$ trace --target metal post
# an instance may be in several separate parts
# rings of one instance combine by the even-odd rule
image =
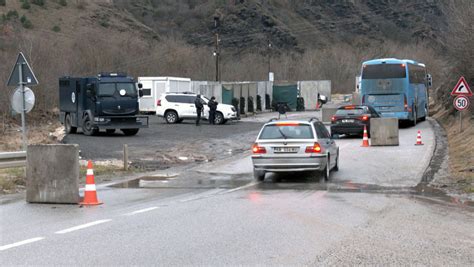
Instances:
[[[219,68],[219,36],[217,32],[215,35],[215,59],[216,77],[216,81],[220,81]]]
[[[462,132],[462,111],[459,111],[460,125],[460,132]]]
[[[123,166],[125,167],[123,167],[125,171],[128,171],[128,146],[129,145],[125,144],[123,146]]]
[[[22,132],[23,146],[23,150],[26,151],[27,149],[27,143],[26,128],[26,124],[25,120],[26,120],[25,116],[26,110],[26,106],[25,93],[23,79],[23,63],[20,63],[19,66],[19,83],[22,94],[22,110],[21,114],[22,126]]]

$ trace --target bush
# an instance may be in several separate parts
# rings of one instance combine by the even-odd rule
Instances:
[[[6,0],[0,0],[0,6],[6,6]]]
[[[44,6],[45,2],[45,0],[32,0],[32,4],[34,4],[40,6]]]
[[[61,6],[67,6],[67,0],[60,0],[59,3]]]
[[[14,18],[18,18],[19,16],[18,12],[16,10],[13,10],[9,11],[6,15],[6,19],[10,20],[10,19]]]
[[[242,97],[240,99],[240,114],[245,114],[245,99],[246,98]]]
[[[270,95],[268,94],[266,94],[265,97],[265,103],[266,109],[271,109],[272,105],[271,107]]]
[[[21,22],[23,27],[27,29],[29,29],[33,28],[33,26],[30,20],[27,19],[25,15],[23,15],[20,19]]]
[[[107,20],[103,19],[98,23],[103,27],[108,28],[109,26],[109,24]]]
[[[54,25],[56,26],[53,26],[52,31],[56,32],[60,32],[61,30],[61,29],[58,25]]]
[[[239,114],[239,100],[236,98],[232,98],[232,103],[231,101],[233,107],[237,110],[237,114]]]
[[[253,114],[254,110],[254,104],[253,97],[250,96],[248,99],[248,112],[250,113],[252,112]]]
[[[257,95],[257,111],[262,111],[262,100],[260,95]]]
[[[297,106],[296,110],[299,111],[304,111],[305,109],[304,102],[305,104],[304,99],[305,98],[299,97],[297,99]]]
[[[22,9],[27,9],[27,10],[31,8],[31,6],[28,0],[24,0],[21,6]]]

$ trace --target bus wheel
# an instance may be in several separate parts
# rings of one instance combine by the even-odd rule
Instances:
[[[413,107],[413,111],[412,115],[413,117],[412,126],[416,126],[417,122],[417,112],[415,107]]]
[[[428,116],[428,110],[426,106],[425,105],[424,111],[424,115],[421,119],[420,117],[420,121],[425,121],[427,116]]]

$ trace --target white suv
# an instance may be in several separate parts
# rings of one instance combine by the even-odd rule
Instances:
[[[196,108],[194,103],[197,95],[193,93],[163,93],[157,103],[156,114],[161,117],[164,117],[167,123],[177,123],[181,122],[185,119],[196,119],[197,115]],[[237,113],[235,108],[231,105],[218,103],[215,119],[215,124],[224,124],[230,119],[237,119]],[[209,114],[209,108],[207,105],[209,99],[201,95],[201,100],[203,101],[204,111],[203,118],[208,120]]]

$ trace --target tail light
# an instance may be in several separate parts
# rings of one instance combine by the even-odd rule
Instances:
[[[332,116],[331,119],[332,122],[335,122],[337,120],[336,116]]]
[[[161,106],[161,99],[158,99],[157,102],[157,106]]]
[[[266,152],[266,151],[265,147],[263,147],[259,146],[256,142],[252,147],[252,150],[253,154],[265,154]]]
[[[404,93],[404,110],[407,110],[408,108],[407,97]]]
[[[313,146],[307,146],[305,150],[305,153],[320,153],[321,151],[321,147],[318,142],[315,142]]]
[[[369,120],[369,116],[365,115],[361,117],[361,120],[364,121],[368,121]]]

